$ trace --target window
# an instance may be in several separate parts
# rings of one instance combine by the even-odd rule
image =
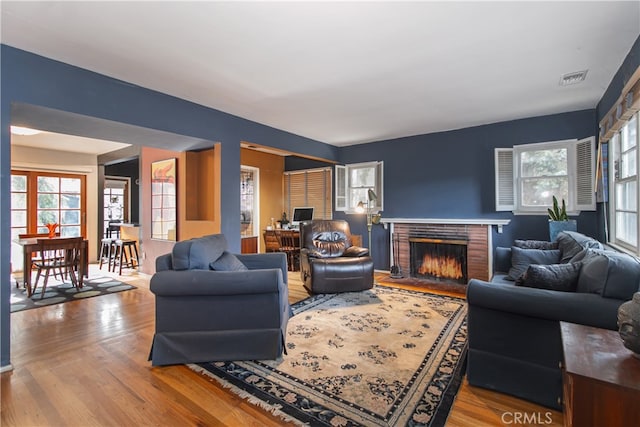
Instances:
[[[16,238],[19,233],[44,233],[48,232],[46,223],[58,223],[61,236],[71,237],[84,236],[85,232],[82,216],[85,211],[85,175],[59,174],[40,172],[12,171],[11,184],[12,238]]]
[[[129,215],[129,186],[130,178],[106,177],[104,185],[103,200],[104,211],[103,220],[103,230],[105,235],[111,221],[124,222],[128,222]]]
[[[368,199],[368,190],[373,190],[378,199],[370,201],[370,205],[374,213],[376,213],[383,210],[383,162],[369,162],[364,163],[345,165],[336,165],[336,191],[335,198],[337,211],[354,212],[359,202],[367,203]]]
[[[297,207],[313,207],[314,211],[313,215],[314,219],[332,219],[332,177],[331,168],[320,168],[286,172],[284,173],[285,197],[285,210],[288,214],[290,219],[293,220],[293,210]]]
[[[500,148],[495,150],[496,200],[496,210],[501,211],[510,210],[517,214],[547,214],[547,208],[552,205],[552,197],[556,196],[558,200],[564,199],[567,204],[567,210],[573,214],[577,214],[582,210],[595,210],[595,196],[593,182],[595,143],[595,137],[580,140],[569,140],[521,145],[506,149]]]
[[[611,228],[610,241],[632,251],[637,254],[640,252],[638,246],[638,136],[638,114],[634,114],[612,138],[610,142],[611,158],[613,162],[613,173],[611,177]]]
[[[259,191],[256,190],[259,188],[259,169],[247,166],[241,166],[241,190],[240,194],[241,214],[240,220],[241,224],[241,237],[247,237],[259,235],[258,226],[258,222],[253,219],[259,217],[258,208],[259,204],[258,199]]]
[[[60,227],[56,230],[64,237],[77,237],[86,235],[85,225],[83,219],[86,209],[85,195],[86,191],[86,177],[82,175],[46,173],[42,172],[12,170],[11,175],[11,239],[17,239],[19,234],[32,233],[48,233],[46,223],[58,223]],[[17,245],[12,245],[11,257],[13,270],[18,271],[22,269],[22,249]]]

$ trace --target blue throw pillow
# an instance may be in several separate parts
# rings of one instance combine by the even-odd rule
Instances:
[[[515,240],[514,246],[525,249],[535,249],[550,250],[559,249],[558,241],[551,242],[547,241],[535,240]]]
[[[635,258],[625,253],[594,249],[587,249],[578,257],[583,265],[581,270],[577,288],[577,292],[596,293],[608,298],[613,298],[626,301],[632,299],[634,293],[638,291],[638,285],[640,281],[640,262]]]
[[[523,275],[516,281],[516,285],[542,289],[570,292],[576,291],[581,266],[581,262],[575,263],[558,264],[544,265],[540,265],[534,264],[529,266]]]
[[[222,255],[215,261],[214,261],[209,264],[209,268],[212,270],[221,271],[243,271],[248,269],[234,254],[224,251]]]
[[[217,260],[227,248],[227,241],[223,234],[214,234],[179,242],[174,245],[172,252],[172,264],[174,270],[209,269],[209,263],[213,260]]]
[[[527,269],[532,264],[555,264],[559,263],[561,254],[560,250],[524,249],[513,246],[511,250],[512,260],[512,266],[508,273],[508,277],[512,280],[517,280]]]
[[[577,232],[563,231],[558,234],[557,241],[562,254],[561,258],[561,262],[564,263],[571,261],[573,257],[586,248],[603,249],[602,243],[592,238]]]

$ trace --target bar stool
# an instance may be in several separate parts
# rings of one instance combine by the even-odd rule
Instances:
[[[102,269],[103,263],[107,264],[108,271],[111,271],[112,257],[114,254],[115,239],[107,238],[103,238],[101,241],[101,245],[99,259],[100,259],[99,264],[99,269]]]
[[[136,240],[128,239],[116,239],[114,243],[113,255],[111,259],[112,261],[111,265],[114,270],[109,270],[115,272],[117,264],[119,270],[119,275],[122,275],[122,268],[136,268],[139,264],[139,258]],[[135,254],[135,261],[134,258],[134,252]]]

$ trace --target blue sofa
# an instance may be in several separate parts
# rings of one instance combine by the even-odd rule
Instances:
[[[227,252],[227,243],[224,235],[218,234],[176,243],[171,253],[156,258],[156,273],[151,277],[150,290],[155,294],[156,308],[155,333],[149,358],[154,366],[229,360],[259,360],[276,359],[283,353],[288,320],[291,314],[288,298],[286,254],[280,253],[234,255]]]
[[[555,409],[561,409],[562,384],[561,369],[563,354],[560,330],[560,321],[575,323],[613,330],[617,330],[617,312],[620,305],[640,290],[640,263],[634,257],[607,249],[595,240],[576,232],[564,232],[559,235],[557,243],[552,243],[544,249],[530,249],[525,247],[497,248],[494,259],[496,273],[490,282],[473,279],[469,281],[467,289],[469,345],[467,377],[471,385],[502,392]],[[542,280],[529,280],[531,275],[543,269]]]

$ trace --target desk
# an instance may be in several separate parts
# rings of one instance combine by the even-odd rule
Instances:
[[[38,242],[37,244],[39,238],[26,238],[24,239],[18,239],[14,241],[23,248],[23,282],[29,298],[31,295],[32,254],[38,251],[39,247]],[[84,239],[82,243],[81,257],[80,262],[80,270],[78,276],[78,282],[80,288],[83,284],[83,277],[88,277],[88,240]],[[55,237],[50,239],[52,240],[61,239],[61,237]]]
[[[275,229],[273,230],[267,230],[263,232],[263,236],[265,243],[265,252],[278,252],[280,249],[280,245],[278,239],[278,235],[281,233],[282,229]],[[296,238],[297,246],[299,246],[299,239],[300,235],[299,230],[293,230]]]

